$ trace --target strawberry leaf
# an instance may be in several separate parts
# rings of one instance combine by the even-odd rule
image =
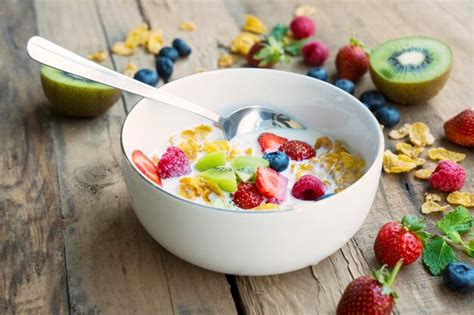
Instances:
[[[437,222],[437,226],[439,230],[443,232],[450,240],[457,244],[462,243],[462,239],[460,234],[470,231],[474,223],[474,218],[466,208],[462,206],[458,206],[452,211],[446,214],[442,219]]]
[[[456,256],[453,250],[444,239],[440,237],[436,237],[428,242],[424,249],[422,256],[422,260],[425,265],[429,270],[432,275],[438,275],[445,269],[446,265],[457,260]]]
[[[268,37],[272,37],[279,41],[281,41],[287,33],[289,29],[287,26],[281,24],[277,24],[279,25],[274,26],[268,36]]]
[[[421,232],[425,228],[425,224],[421,218],[420,220],[417,216],[407,215],[402,218],[402,219],[401,223],[403,227],[409,231],[414,232]]]
[[[291,56],[300,56],[301,54],[301,48],[306,44],[307,40],[308,39],[303,39],[287,44],[284,49],[285,51],[285,52]]]

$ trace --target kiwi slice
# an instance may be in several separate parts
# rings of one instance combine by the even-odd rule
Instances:
[[[253,156],[248,156],[244,155],[242,156],[238,156],[233,159],[231,163],[232,167],[236,170],[241,169],[253,169],[255,173],[257,169],[259,167],[268,167],[269,165],[269,161],[262,158],[257,157]]]
[[[201,172],[211,168],[215,168],[216,167],[225,165],[226,161],[226,152],[222,150],[223,151],[217,151],[207,154],[200,159],[199,160],[196,164],[195,166],[196,170],[201,171]]]
[[[436,39],[424,37],[405,37],[384,42],[371,52],[370,57],[370,73],[373,81],[378,90],[391,100],[403,104],[416,104],[423,103],[435,96],[441,90],[448,78],[452,64],[452,54],[451,50],[447,45]]]
[[[245,183],[249,182],[254,181],[256,173],[256,169],[252,168],[241,168],[235,170],[237,176],[241,181]]]
[[[212,168],[205,171],[201,173],[204,178],[213,182],[217,183],[219,187],[223,190],[227,192],[235,192],[237,189],[237,182],[236,178],[235,173],[232,168],[228,167],[219,167],[217,168]]]
[[[42,66],[41,71],[41,82],[45,94],[53,106],[54,110],[65,115],[79,117],[92,117],[97,116],[109,109],[121,97],[121,91],[117,89],[59,70],[46,66]]]

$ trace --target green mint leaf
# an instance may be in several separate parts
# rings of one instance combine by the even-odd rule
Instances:
[[[470,257],[474,257],[474,239],[472,240],[471,240],[465,244],[464,245],[465,250],[468,256],[469,255]]]
[[[445,269],[446,265],[457,260],[454,252],[451,247],[447,244],[445,240],[439,237],[429,241],[424,249],[422,257],[423,262],[427,268],[428,268],[432,275],[438,275]]]
[[[458,206],[452,211],[446,214],[442,219],[437,222],[437,226],[439,230],[443,232],[446,236],[454,242],[458,244],[462,242],[461,238],[460,233],[464,233],[469,231],[472,227],[474,223],[474,218],[466,208],[462,206]]]
[[[287,33],[289,28],[287,26],[280,24],[277,25],[273,27],[273,28],[267,37],[272,37],[276,39],[277,41],[281,41]]]
[[[292,56],[300,56],[301,54],[301,49],[307,41],[307,39],[303,39],[291,43],[285,46],[285,48],[284,48],[286,53]]]

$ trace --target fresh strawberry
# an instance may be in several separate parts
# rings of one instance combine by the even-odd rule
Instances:
[[[285,51],[285,46],[283,42],[278,40],[273,36],[268,36],[265,40],[255,43],[251,48],[247,55],[247,61],[248,65],[253,67],[270,68],[278,62],[281,61],[288,62],[288,57]]]
[[[463,111],[454,117],[448,120],[444,125],[444,129],[447,139],[456,144],[470,148],[474,148],[474,108],[470,108]]]
[[[233,195],[233,201],[239,208],[246,209],[251,209],[256,207],[260,205],[264,200],[263,196],[257,188],[255,184],[247,183],[239,185],[237,191]]]
[[[278,150],[284,152],[291,159],[296,161],[300,161],[312,158],[316,155],[314,148],[310,145],[304,142],[297,140],[293,140],[286,142],[280,146]]]
[[[256,184],[257,188],[265,197],[270,198],[274,198],[280,202],[285,201],[286,197],[288,178],[287,178],[276,171],[270,168],[258,168],[256,176]]]
[[[157,170],[156,166],[143,152],[139,150],[136,150],[132,152],[132,161],[135,165],[145,176],[158,185],[161,186],[161,179],[157,172]]]
[[[380,270],[374,272],[372,276],[364,275],[352,281],[346,288],[338,304],[336,314],[338,315],[359,314],[390,315],[394,304],[394,300],[397,296],[391,287],[402,264],[398,262],[390,274],[386,269],[384,265]]]
[[[383,225],[377,234],[374,245],[374,251],[377,258],[381,263],[386,264],[392,268],[400,259],[404,266],[408,265],[416,261],[423,251],[423,244],[424,232],[423,231],[425,224],[415,216],[404,216],[401,222],[389,222]]]
[[[251,48],[247,54],[246,58],[247,60],[247,64],[251,67],[272,68],[277,61],[271,61],[265,62],[264,63],[263,58],[258,58],[256,55],[265,47],[265,43],[261,41],[256,43],[251,47]]]
[[[257,140],[263,153],[272,152],[277,151],[282,144],[288,141],[287,139],[276,135],[272,133],[265,132],[260,134]]]
[[[354,82],[358,81],[369,69],[369,57],[363,45],[357,40],[351,37],[350,44],[343,47],[339,50],[336,59],[336,66],[339,78],[346,79],[350,80]]]

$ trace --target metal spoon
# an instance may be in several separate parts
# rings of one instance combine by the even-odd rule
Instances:
[[[302,129],[306,129],[303,125],[290,117],[284,114],[271,109],[260,106],[251,106],[241,108],[234,112],[227,118],[223,117],[218,114],[203,107],[148,85],[93,62],[74,53],[39,36],[35,36],[30,38],[27,44],[27,50],[30,57],[35,60],[48,66],[125,91],[192,112],[208,119],[218,124],[222,129],[227,140],[230,140],[239,134],[275,127],[281,128]]]

